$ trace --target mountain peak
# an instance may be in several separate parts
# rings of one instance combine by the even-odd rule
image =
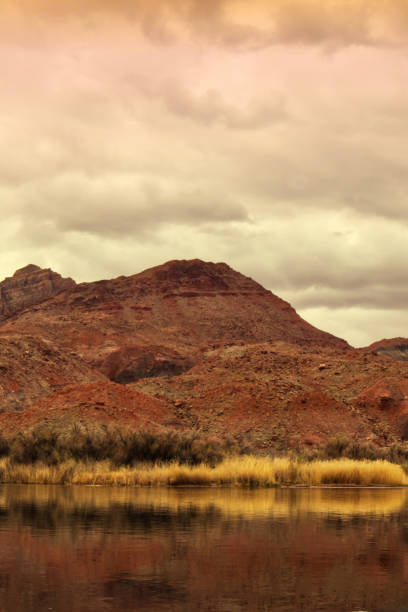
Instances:
[[[201,273],[210,273],[230,271],[234,272],[231,267],[224,263],[218,263],[208,262],[195,258],[197,259],[184,260],[186,259],[178,260],[171,260],[157,266],[145,270],[144,273],[153,272],[151,273],[156,273],[163,271],[177,275],[197,275]]]
[[[13,278],[24,276],[28,275],[32,273],[42,271],[42,268],[34,264],[29,264],[15,271]]]
[[[26,308],[40,303],[68,289],[75,287],[76,283],[70,278],[62,278],[60,274],[54,272],[50,269],[43,269],[33,264],[29,264],[19,269],[12,276],[0,282],[0,322],[20,312]]]
[[[225,263],[206,262],[198,259],[190,260],[172,260],[160,265],[146,270],[134,276],[134,278],[155,286],[159,292],[180,291],[226,291],[268,293],[261,285],[233,269]]]
[[[13,328],[32,333],[38,324],[44,334],[42,326],[47,316],[53,319],[52,335],[71,339],[73,350],[77,345],[76,336],[88,339],[80,350],[93,363],[100,364],[107,358],[109,351],[118,352],[124,347],[165,346],[167,356],[176,352],[185,357],[204,347],[244,342],[251,343],[278,341],[324,346],[347,347],[347,343],[315,328],[302,319],[290,305],[252,279],[236,271],[226,264],[193,260],[172,260],[129,277],[121,276],[115,279],[75,285],[71,279],[64,279],[50,270],[41,270],[32,274],[14,277],[0,284],[0,320],[24,312],[20,321],[13,321]],[[110,342],[105,346],[107,336]]]

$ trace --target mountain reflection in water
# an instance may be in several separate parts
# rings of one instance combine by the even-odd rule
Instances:
[[[129,611],[184,611],[233,612],[237,611],[298,612],[366,610],[370,612],[408,612],[408,491],[401,489],[287,489],[265,490],[203,489],[120,489],[97,487],[73,487],[2,485],[0,491],[0,612],[14,612],[49,609],[60,612]]]

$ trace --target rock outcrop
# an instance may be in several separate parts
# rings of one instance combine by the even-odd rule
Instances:
[[[97,364],[97,368],[111,380],[118,383],[125,384],[144,378],[166,376],[173,376],[178,375],[187,370],[193,365],[192,361],[173,350],[164,347],[150,346],[126,346],[109,354],[102,362]]]
[[[23,268],[16,271],[13,277],[7,278],[0,283],[0,322],[22,311],[26,308],[34,306],[43,302],[66,290],[73,288],[76,284],[71,278],[63,278],[58,274],[49,269],[42,269],[36,265],[30,264]]]

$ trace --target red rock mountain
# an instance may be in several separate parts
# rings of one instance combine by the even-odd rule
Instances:
[[[359,350],[352,349],[345,341],[317,329],[302,319],[290,305],[251,279],[233,270],[228,265],[193,261],[172,261],[129,277],[79,284],[31,264],[0,284],[0,429],[21,428],[48,418],[78,418],[194,429],[208,434],[237,436],[252,448],[263,450],[321,444],[330,436],[343,433],[351,439],[372,441],[380,445],[388,445],[401,439],[401,421],[408,412],[408,363],[391,359],[404,343],[383,344]]]
[[[282,340],[294,343],[345,348],[348,343],[315,328],[303,320],[291,306],[251,279],[233,270],[225,264],[217,264],[194,261],[172,261],[133,276],[76,285],[68,281],[67,287],[40,303],[37,298],[36,307],[13,315],[1,328],[7,332],[34,333],[74,352],[88,363],[114,380],[129,382],[145,376],[170,373],[176,374],[189,367],[197,360],[197,353],[208,348],[239,342],[249,343]],[[42,271],[33,272],[30,266],[27,281],[33,284],[33,277],[43,275]],[[24,276],[21,272],[18,277],[23,281]]]

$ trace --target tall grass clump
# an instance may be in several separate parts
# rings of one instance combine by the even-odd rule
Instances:
[[[377,460],[373,461],[367,460],[340,459],[329,461],[317,461],[301,465],[301,479],[304,484],[315,485],[346,485],[369,486],[375,485],[382,486],[400,486],[408,484],[408,479],[402,467],[384,460]]]
[[[383,460],[371,461],[355,461],[348,459],[325,461],[315,461],[303,463],[285,458],[274,458],[246,457],[226,460],[214,468],[213,473],[216,484],[230,484],[243,486],[256,487],[304,485],[308,486],[331,485],[349,485],[370,486],[374,485],[397,486],[408,484],[408,480],[402,467]]]
[[[182,464],[176,461],[162,464],[142,464],[133,466],[115,465],[108,461],[76,462],[72,460],[53,465],[38,463],[28,465],[15,463],[8,458],[0,459],[0,481],[5,482],[45,484],[68,484],[130,486],[177,486],[184,485],[221,486],[249,488],[302,485],[307,486],[337,485],[376,486],[400,486],[408,484],[408,480],[401,466],[384,461],[355,461],[347,459],[301,463],[285,458],[275,458],[246,456],[228,458],[213,467],[205,463],[194,465]]]

